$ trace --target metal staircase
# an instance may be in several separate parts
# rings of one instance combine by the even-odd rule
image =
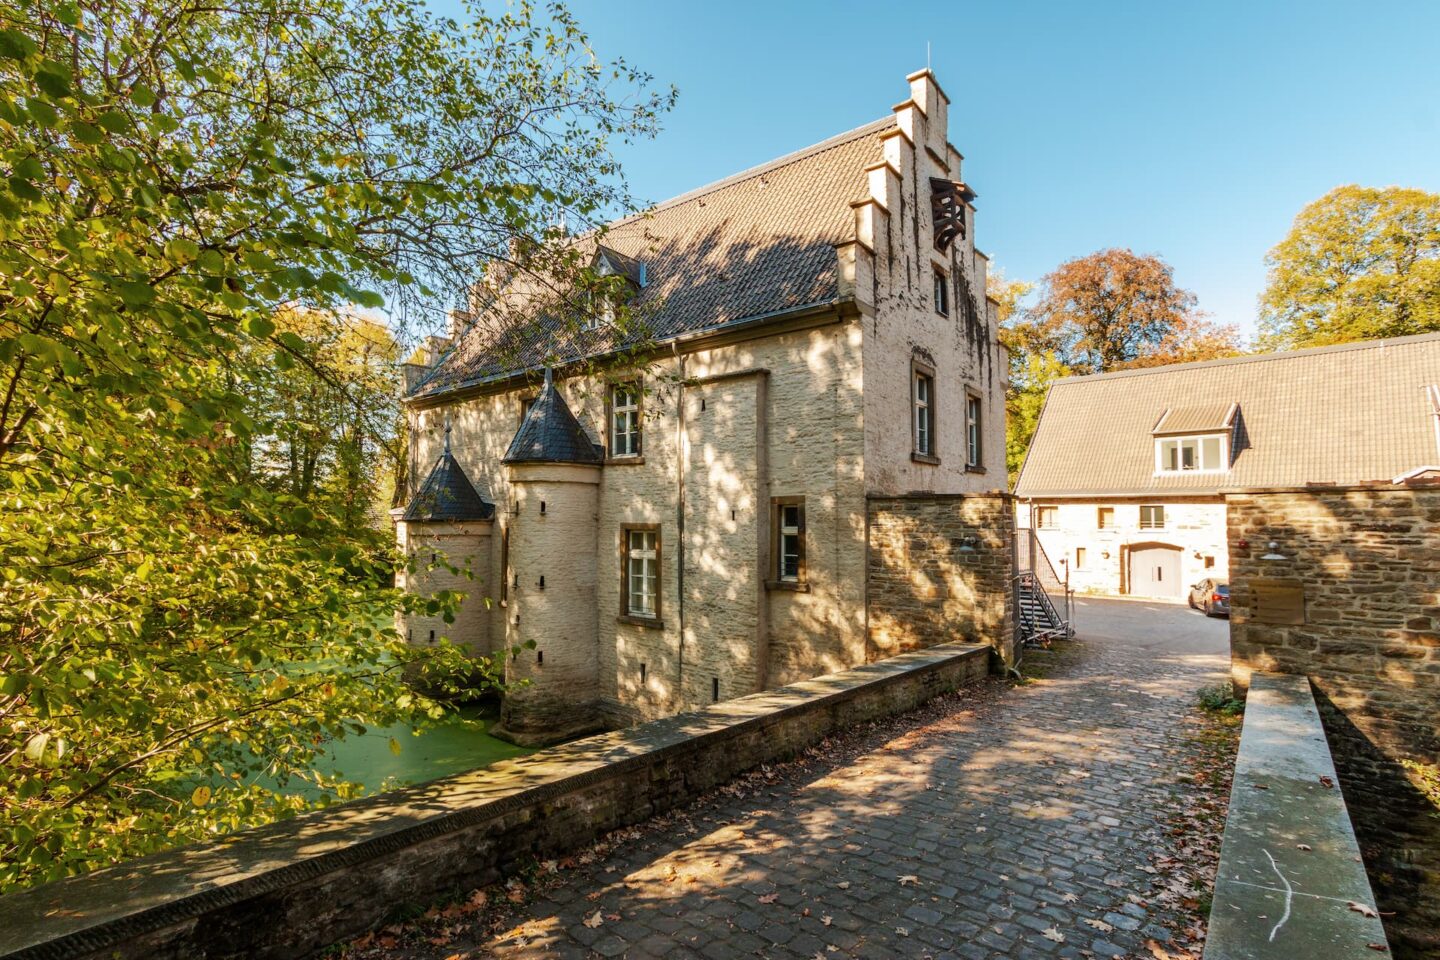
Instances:
[[[1068,564],[1064,580],[1058,576],[1033,528],[1016,531],[1016,575],[1014,579],[1014,598],[1017,636],[1021,644],[1046,647],[1055,639],[1068,639],[1074,636],[1072,613],[1072,593],[1068,583]]]

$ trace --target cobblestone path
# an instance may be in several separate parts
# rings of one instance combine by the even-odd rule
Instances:
[[[1224,658],[1098,638],[1032,658],[1048,676],[1012,689],[996,680],[878,729],[862,731],[773,779],[758,778],[656,825],[642,825],[602,857],[585,857],[534,888],[535,898],[504,917],[503,934],[493,923],[450,926],[432,941],[407,937],[393,956],[474,957],[858,958],[927,957],[987,958],[1155,956],[1145,942],[1166,943],[1184,919],[1152,902],[1165,871],[1155,869],[1179,842],[1166,834],[1166,819],[1189,786],[1181,779],[1193,743],[1184,733],[1197,688],[1223,673]]]

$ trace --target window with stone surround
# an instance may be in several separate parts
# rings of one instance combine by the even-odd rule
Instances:
[[[966,391],[966,465],[968,470],[979,470],[982,465],[981,419],[982,413],[981,399],[977,394]]]
[[[938,464],[939,460],[936,454],[936,415],[935,374],[934,367],[915,358],[912,363],[912,459],[923,463]]]
[[[621,545],[621,616],[626,619],[658,621],[660,614],[660,531],[658,525],[642,524],[622,526]]]
[[[1165,507],[1161,505],[1141,505],[1139,509],[1140,516],[1139,527],[1143,530],[1165,529]]]
[[[1082,570],[1086,569],[1087,555],[1087,548],[1078,546],[1075,550],[1075,570]]]
[[[1097,507],[1097,529],[1103,530],[1115,528],[1115,511],[1113,507]]]
[[[935,312],[942,316],[949,316],[948,278],[945,272],[937,268],[933,275],[933,292]]]
[[[1037,529],[1052,529],[1058,527],[1058,507],[1052,505],[1050,506],[1039,506],[1035,508],[1035,525]]]
[[[800,496],[772,497],[771,506],[771,547],[773,556],[771,577],[766,586],[773,589],[808,589],[806,574],[805,528],[805,498]]]
[[[612,385],[609,396],[609,454],[611,458],[639,457],[641,453],[642,428],[641,409],[641,390],[638,383],[629,382]]]

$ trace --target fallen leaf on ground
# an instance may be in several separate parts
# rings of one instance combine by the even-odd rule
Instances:
[[[1156,960],[1173,960],[1172,955],[1167,951],[1155,940],[1147,940],[1145,945],[1155,959]]]
[[[601,912],[597,910],[594,914],[584,920],[583,923],[587,928],[595,929],[599,927],[603,924],[604,920]]]
[[[1113,932],[1114,927],[1104,921],[1087,918],[1083,918],[1084,923],[1101,932]]]
[[[1303,851],[1311,851],[1312,847],[1307,844],[1301,843],[1296,845],[1296,849]]]
[[[897,878],[899,884],[903,886],[907,884],[918,885],[920,879],[915,875],[904,875]]]
[[[1379,952],[1388,952],[1388,948],[1386,945],[1379,943],[1367,943],[1367,948]]]
[[[823,915],[821,918],[822,925],[829,926],[833,923],[833,918],[829,915]]]
[[[758,896],[758,902],[762,904],[774,904],[778,897],[778,893],[771,893],[769,894]]]
[[[908,929],[903,927],[895,927],[895,933],[901,936],[908,937],[909,933]]]
[[[1348,901],[1347,906],[1350,910],[1361,913],[1364,917],[1376,917],[1377,915],[1374,909],[1366,905],[1353,901]]]
[[[1042,931],[1042,935],[1047,939],[1057,943],[1061,943],[1065,941],[1065,937],[1053,926]]]
[[[838,888],[843,890],[848,889],[851,885],[849,881],[842,881],[837,884]]]
[[[1074,903],[1078,902],[1080,898],[1076,895],[1072,893],[1066,893],[1061,896],[1064,903]]]

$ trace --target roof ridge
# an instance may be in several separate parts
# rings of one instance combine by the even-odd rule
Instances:
[[[1355,341],[1287,351],[1249,354],[1239,356],[1114,371],[1103,373],[1064,377],[1054,382],[1053,386],[1083,382],[1126,378],[1237,364],[1291,359],[1320,354],[1379,348],[1401,344],[1440,340],[1440,332],[1389,338]]]
[[[612,229],[645,217],[652,213],[690,201],[832,149],[844,145],[895,124],[897,120],[892,116],[880,118],[785,155],[743,170],[681,194],[609,223],[606,228]]]

